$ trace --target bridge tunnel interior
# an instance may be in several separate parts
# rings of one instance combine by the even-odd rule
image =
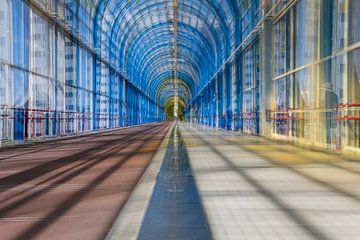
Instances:
[[[221,128],[319,147],[338,150],[359,148],[359,96],[360,86],[359,48],[360,34],[358,21],[360,4],[358,0],[302,0],[298,1],[242,0],[197,1],[193,0],[135,1],[111,0],[75,1],[71,0],[3,0],[0,5],[1,46],[0,121],[0,138],[2,143],[51,138],[170,119],[167,111],[172,99],[180,99],[184,120]]]
[[[200,239],[320,239],[359,239],[360,231],[360,0],[0,0],[0,189],[0,239],[7,239],[86,240],[111,239],[164,239],[168,240]]]

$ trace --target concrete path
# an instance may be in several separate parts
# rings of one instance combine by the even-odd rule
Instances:
[[[118,240],[120,239],[133,240],[137,239],[142,223],[154,189],[156,183],[157,177],[161,167],[168,147],[170,135],[173,128],[173,126],[171,126],[156,153],[134,190],[131,194],[128,200],[117,217],[106,237],[106,240]]]
[[[141,126],[118,130],[89,136],[85,136],[38,145],[7,149],[0,152],[0,239],[44,239],[48,240],[57,239],[65,240],[77,239],[104,239],[123,206],[153,157],[169,128],[168,124],[150,124]]]
[[[236,133],[215,130],[210,128],[202,130],[183,123],[181,130],[189,156],[192,169],[214,239],[230,240],[247,239],[325,239],[360,239],[360,164],[334,155],[306,150],[289,145],[270,142],[260,137],[243,135]]]

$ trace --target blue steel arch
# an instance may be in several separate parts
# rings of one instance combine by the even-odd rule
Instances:
[[[180,53],[183,52],[187,52],[184,56],[190,56],[189,51],[191,44],[186,44],[190,41],[192,43],[196,43],[196,42],[195,38],[191,39],[186,36],[191,36],[191,35],[183,33],[184,32],[179,32],[179,45],[181,45],[180,49]],[[143,57],[144,55],[143,60],[139,61],[139,60],[134,62],[138,63],[136,67],[135,64],[131,67],[135,68],[139,66],[143,66],[142,61],[148,57],[147,53],[152,53],[152,55],[155,55],[157,51],[162,51],[164,50],[160,48],[156,50],[156,46],[153,45],[151,48],[147,49],[145,53],[141,54]],[[208,55],[212,53],[209,51],[207,51],[202,48],[196,48],[196,58],[198,63],[201,59],[201,56],[205,57],[205,59],[211,59],[214,57]],[[161,41],[158,45],[162,47],[167,46],[167,44],[162,42]],[[206,64],[210,67],[213,65],[211,61]],[[136,56],[131,59],[140,59],[137,54]],[[158,36],[155,34],[152,35],[157,38]],[[199,65],[196,63],[194,63],[194,66]],[[192,47],[192,51],[194,54],[194,50]],[[184,39],[190,39],[187,41]],[[160,33],[161,35],[161,30]],[[136,53],[139,54],[141,53]],[[180,58],[182,57],[181,55]],[[133,63],[128,63],[131,64]]]
[[[178,32],[183,32],[185,36],[185,32],[189,38],[191,37],[196,40],[200,42],[196,43],[205,45],[204,47],[208,52],[212,52],[216,51],[216,47],[219,46],[215,44],[214,39],[210,39],[210,43],[202,32],[201,32],[197,29],[185,23],[179,23],[180,28]],[[138,45],[141,40],[147,40],[146,36],[151,34],[151,36],[155,33],[153,32],[160,30],[164,35],[164,29],[160,29],[163,28],[168,27],[168,23],[165,23],[161,22],[146,29],[140,33],[138,33],[131,43],[131,47],[129,47],[129,49],[133,48]]]
[[[146,1],[152,3],[151,5],[141,4],[142,9],[139,10],[140,14],[132,14],[133,16],[138,15],[138,19],[135,19],[135,21],[131,21],[130,20],[134,20],[134,17],[128,21],[126,25],[130,22],[133,24],[133,25],[128,26],[128,30],[132,31],[134,29],[134,24],[136,24],[136,20],[139,20],[139,19],[144,20],[143,15],[144,17],[143,11],[147,11],[148,12],[153,8],[164,10],[166,9],[166,2],[168,1]],[[191,4],[187,3],[187,1],[182,1],[184,2],[180,2],[180,7],[182,5],[187,7],[186,11],[181,12],[178,14],[191,12],[194,10],[203,9],[200,7],[198,8],[193,6],[196,4],[196,1]],[[225,32],[225,23],[224,18],[225,20],[226,16],[222,14],[221,17],[218,13],[216,18],[220,20],[222,30]],[[116,9],[118,10],[114,14],[118,16],[117,19],[121,21],[127,13],[126,11],[121,11],[120,9]],[[208,23],[206,21],[206,15],[202,15],[198,20],[203,20],[204,23]],[[123,31],[125,32],[121,35],[123,36],[127,36],[129,35],[127,31]],[[116,24],[112,26],[118,26],[120,29],[120,24]],[[161,12],[157,11],[158,14],[163,14],[163,12]],[[119,14],[120,12],[124,14]],[[165,7],[163,6],[161,5],[165,5]],[[218,12],[220,11],[215,11]]]
[[[200,73],[199,72],[200,67],[198,61],[201,60],[202,53],[201,51],[200,53],[198,49],[192,49],[184,42],[179,41],[178,45],[181,47],[181,50],[179,58],[187,60],[196,67],[196,72]],[[133,68],[137,67],[137,69],[142,69],[141,65],[142,66],[147,63],[153,58],[159,56],[159,57],[163,55],[160,54],[164,54],[164,52],[158,51],[154,51],[157,50],[163,50],[169,46],[165,43],[161,42],[159,43],[154,45],[143,53],[143,57],[141,61],[134,62],[132,66],[128,66]],[[185,55],[188,53],[192,53],[194,54],[196,58]],[[168,53],[169,52],[165,52],[167,55]]]
[[[162,93],[165,89],[173,84],[173,79],[169,78],[165,80],[164,80],[158,88],[156,92],[156,97],[158,98]],[[183,88],[184,91],[183,92],[185,97],[187,98],[182,98],[186,101],[184,102],[189,102],[191,99],[192,98],[191,91],[188,85],[183,81],[182,81],[180,82],[179,83],[180,87]]]
[[[209,59],[214,57],[214,56],[207,46],[203,47],[199,45],[194,44],[198,43],[197,38],[193,35],[187,34],[182,31],[179,31],[179,37],[178,41],[183,47],[190,48],[194,51],[194,45],[195,47],[196,51],[198,60],[201,60],[201,57],[207,58]],[[149,52],[156,52],[156,46],[153,45],[148,48],[141,52],[142,51],[130,51],[132,53],[129,53],[129,58],[133,60],[134,61],[134,59],[139,59],[142,55],[144,59],[145,57],[146,59],[148,51]],[[157,31],[151,34],[152,37],[145,40],[143,41],[151,41],[151,38],[155,38],[157,40],[161,39],[167,36],[163,36],[167,34],[165,34],[161,31]],[[168,46],[167,42],[159,41],[157,45],[162,46]],[[136,62],[141,66],[141,61],[135,61]],[[131,45],[134,46],[138,46],[136,45],[138,41]],[[129,49],[130,50],[132,50],[133,47]],[[130,65],[129,61],[128,62]]]
[[[172,85],[166,85],[166,86],[162,91],[158,98],[158,103],[162,105],[164,105],[165,101],[174,95],[173,90],[173,89]],[[189,97],[185,94],[185,90],[184,90],[182,85],[180,85],[179,88],[179,94],[178,94],[180,98],[184,99],[186,101],[190,101],[186,99]]]
[[[155,82],[149,87],[153,86],[155,87],[159,85],[162,79],[160,78],[162,74],[168,73],[166,74],[172,77],[174,77],[173,71],[169,68],[169,70],[165,71],[157,76],[156,79],[154,76],[157,74],[155,70],[153,70],[149,73],[151,78]],[[195,87],[196,83],[193,80],[193,76],[189,75],[190,74],[182,71],[181,71],[179,72],[178,73],[178,78],[181,80],[187,80],[187,84]],[[182,75],[189,76],[185,79],[182,79],[181,76],[184,76]],[[160,62],[156,65],[159,66],[164,63]],[[169,64],[165,66],[171,66],[171,64]],[[183,63],[179,63],[180,65]],[[196,88],[191,88],[194,89]]]
[[[172,0],[160,2],[155,0],[139,1],[100,0],[94,9],[94,31],[93,45],[103,55],[107,56],[110,62],[125,73],[125,77],[143,90],[156,88],[160,86],[162,81],[166,81],[164,76],[171,76],[171,71],[164,69],[166,67],[171,69],[172,59],[171,43],[173,36],[171,31],[172,21],[161,16],[166,16],[167,11],[171,10]],[[186,76],[184,80],[191,90],[200,89],[198,85],[204,82],[222,63],[229,55],[233,35],[229,28],[238,28],[233,25],[239,22],[236,18],[238,9],[237,2],[232,0],[215,0],[193,1],[179,0],[178,8],[179,36],[179,75]],[[159,42],[155,47],[151,44],[138,44],[142,41],[152,42],[152,34],[159,36]],[[204,73],[202,63],[213,70]],[[154,21],[149,13],[158,14]],[[164,66],[160,72],[158,66]],[[103,47],[103,42],[107,42]]]
[[[142,64],[140,65],[139,66],[139,70],[149,70],[148,67],[155,67],[148,64],[154,64],[156,60],[160,58],[167,57],[168,57],[168,52],[164,52],[166,51],[163,49],[167,47],[163,45],[164,46],[159,46],[159,49],[164,50],[161,52],[162,51],[152,52],[148,58],[146,59],[144,58],[140,63]],[[183,60],[187,61],[187,65],[192,66],[193,69],[191,69],[191,74],[195,76],[199,76],[200,74],[200,67],[196,60],[197,59],[191,58],[191,55],[179,54],[178,58],[178,62],[180,62]],[[182,47],[182,52],[185,53],[192,54],[191,50],[188,46],[181,44],[178,45]],[[179,71],[183,71],[186,69],[183,69],[179,67]],[[150,80],[147,75],[144,79]],[[193,80],[196,81],[196,79]]]
[[[163,82],[170,78],[172,78],[174,77],[171,71],[166,71],[168,72],[164,72],[160,75],[153,81],[157,81],[153,85],[148,88],[149,94],[152,93],[157,92],[158,88],[161,84]],[[180,74],[179,72],[178,78],[185,84],[186,84],[191,91],[194,92],[195,88],[195,84],[192,82],[192,78],[185,73],[181,72]]]

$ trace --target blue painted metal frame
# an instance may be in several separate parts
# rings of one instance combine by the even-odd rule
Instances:
[[[107,41],[110,61],[114,61],[118,68],[125,73],[126,77],[143,91],[149,93],[151,98],[155,98],[154,89],[167,86],[161,83],[172,76],[171,69],[171,62],[172,54],[171,50],[173,35],[171,28],[172,20],[167,17],[172,9],[172,0],[163,1],[149,0],[145,2],[132,1],[104,0],[97,3],[94,18],[94,47],[101,51],[101,42]],[[238,29],[234,24],[238,23],[237,2],[232,0],[218,1],[200,1],[179,1],[179,15],[178,19],[179,25],[179,76],[185,77],[179,79],[188,85],[193,95],[205,84],[210,77],[230,54],[230,42],[235,38],[231,34],[229,28]]]

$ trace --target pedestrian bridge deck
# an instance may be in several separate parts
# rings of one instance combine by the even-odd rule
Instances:
[[[1,239],[158,239],[163,236],[167,239],[177,239],[181,236],[187,236],[191,239],[237,239],[360,239],[360,163],[354,158],[305,149],[284,143],[270,141],[260,137],[183,123],[170,127],[166,124],[151,124],[37,145],[4,149],[0,153],[0,229]],[[155,222],[157,228],[155,232],[152,226]],[[202,221],[194,224],[194,219]],[[187,211],[194,207],[199,209]]]

